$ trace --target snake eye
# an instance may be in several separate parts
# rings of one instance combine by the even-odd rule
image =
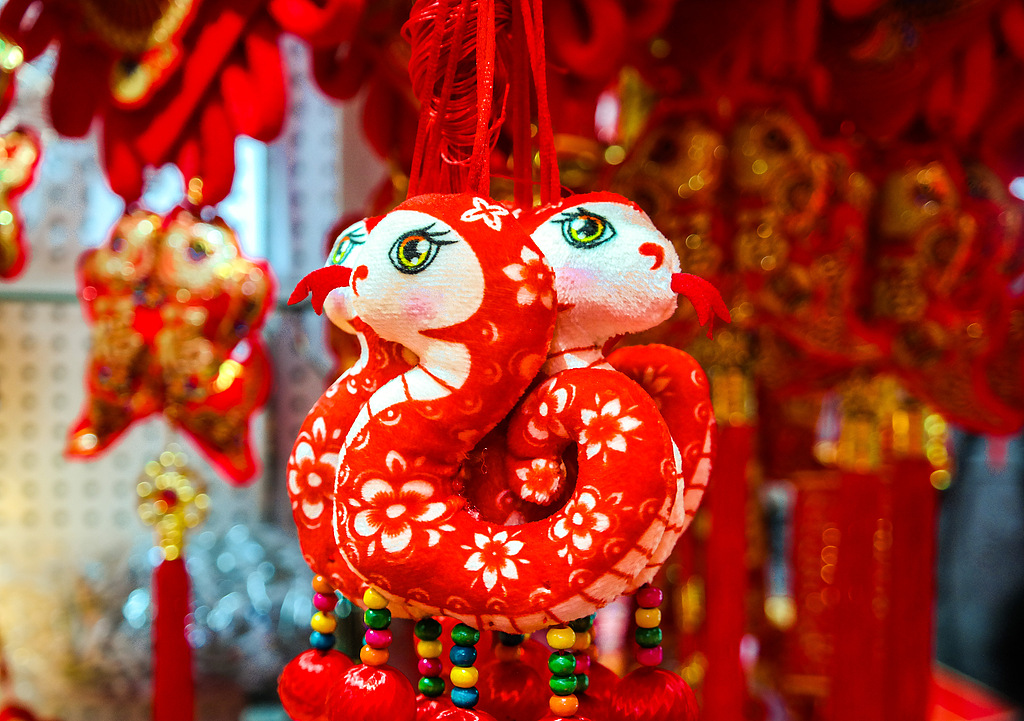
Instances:
[[[338,237],[335,242],[328,259],[328,264],[333,265],[341,265],[355,248],[365,242],[365,234],[360,227],[355,227],[347,230]]]
[[[430,265],[436,256],[440,246],[449,244],[455,241],[441,241],[436,238],[446,233],[430,233],[430,227],[409,231],[398,238],[393,245],[389,254],[391,262],[398,271],[405,274],[414,274],[420,272]]]
[[[570,245],[580,248],[591,248],[602,244],[613,238],[617,232],[607,219],[595,213],[581,208],[557,221],[561,224],[563,237]]]

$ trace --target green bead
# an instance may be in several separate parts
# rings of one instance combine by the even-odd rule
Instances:
[[[558,651],[551,654],[548,661],[548,667],[552,674],[562,677],[568,676],[574,673],[576,662],[574,655],[567,651]]]
[[[480,632],[465,624],[460,623],[453,628],[451,636],[454,643],[460,646],[472,646],[479,642],[480,636]]]
[[[660,627],[652,628],[636,628],[635,638],[638,645],[644,648],[653,648],[661,644],[663,636],[662,631]]]
[[[443,629],[441,624],[433,618],[429,617],[419,620],[415,625],[414,632],[417,638],[430,641],[438,639],[441,635]]]
[[[586,692],[589,687],[589,679],[588,675],[584,673],[585,674],[576,674],[577,686],[577,692]]]
[[[370,628],[380,630],[388,628],[391,622],[391,612],[386,609],[369,609],[364,612],[364,623]]]
[[[445,683],[443,679],[438,677],[421,677],[417,684],[419,692],[428,697],[432,698],[440,696],[444,693]]]
[[[568,625],[574,631],[578,633],[589,631],[593,626],[596,614],[591,615],[570,621]]]
[[[554,676],[549,680],[549,685],[553,693],[559,696],[566,696],[574,693],[577,688],[577,680],[574,674],[567,677],[560,677]]]

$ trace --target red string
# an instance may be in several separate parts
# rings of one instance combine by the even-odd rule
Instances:
[[[528,82],[522,82],[527,76],[529,60],[523,13],[519,12],[513,14],[511,91],[513,98],[513,138],[514,200],[517,207],[528,208],[533,206],[532,168],[530,126],[530,90]]]
[[[477,25],[477,75],[478,113],[469,178],[469,185],[482,195],[489,195],[489,164],[492,137],[490,127],[493,98],[495,51],[495,35],[494,0],[482,0],[478,6]]]

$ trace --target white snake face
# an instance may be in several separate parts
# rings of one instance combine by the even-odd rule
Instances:
[[[400,343],[419,355],[433,341],[421,332],[446,328],[467,320],[480,308],[484,293],[484,274],[476,254],[462,235],[445,222],[424,212],[413,210],[395,210],[386,216],[372,229],[358,255],[358,264],[351,277],[352,307],[357,315],[385,339]]]
[[[354,268],[368,235],[366,219],[362,219],[344,229],[337,237],[328,256],[325,266],[335,265]],[[335,289],[327,295],[324,304],[324,311],[333,324],[347,333],[356,333],[350,322],[356,317],[352,302],[353,298],[351,288],[346,285]]]
[[[592,340],[601,341],[622,334],[639,332],[652,328],[670,317],[676,309],[678,295],[671,289],[672,275],[681,271],[678,257],[672,245],[657,229],[646,214],[632,203],[615,201],[611,194],[601,193],[597,198],[585,196],[568,199],[533,231],[532,237],[556,274],[555,286],[559,307],[558,327],[574,326],[591,329]]]

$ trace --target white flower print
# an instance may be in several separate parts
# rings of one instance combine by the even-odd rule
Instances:
[[[502,226],[501,217],[509,215],[509,209],[499,204],[489,204],[484,198],[476,197],[473,200],[474,209],[465,211],[460,218],[464,222],[473,222],[482,219],[487,226],[496,231],[500,231]]]
[[[581,419],[585,427],[580,433],[579,443],[586,446],[586,458],[590,459],[601,453],[601,460],[606,460],[608,449],[624,453],[628,447],[625,434],[639,427],[642,423],[636,418],[622,414],[621,404],[617,397],[601,406],[600,398],[595,394],[595,401],[599,410],[585,409],[581,411]]]
[[[522,264],[511,264],[502,269],[504,274],[512,280],[523,282],[517,293],[517,303],[521,306],[530,306],[539,298],[545,308],[552,309],[554,302],[554,296],[553,287],[549,280],[550,271],[541,256],[529,248],[524,246],[521,252]]]
[[[479,533],[474,534],[475,549],[470,546],[461,546],[466,550],[473,551],[465,563],[465,569],[474,572],[482,571],[480,576],[485,586],[489,591],[499,584],[499,577],[516,581],[519,577],[514,557],[525,547],[522,541],[508,539],[508,532],[500,531],[492,537]],[[527,564],[527,559],[518,559],[518,563]]]
[[[600,533],[608,529],[610,525],[608,516],[595,510],[597,503],[596,490],[588,487],[577,497],[570,500],[564,508],[564,515],[556,521],[551,531],[557,539],[569,539],[569,543],[558,551],[558,555],[573,560],[572,551],[588,552],[593,546],[595,533]]]
[[[428,482],[415,480],[405,482],[397,490],[390,484],[381,479],[371,479],[362,484],[360,493],[363,509],[355,515],[354,528],[359,535],[369,538],[379,535],[382,548],[389,553],[399,553],[410,545],[413,535],[412,522],[423,522],[436,520],[444,514],[447,506],[442,502],[429,502],[430,497],[434,494],[434,488]]]

